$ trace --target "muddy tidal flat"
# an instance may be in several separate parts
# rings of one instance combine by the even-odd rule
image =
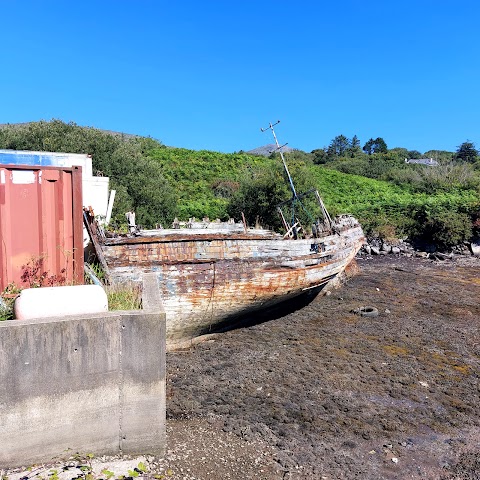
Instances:
[[[302,308],[294,311],[280,310],[273,320],[224,333],[213,339],[188,349],[167,353],[167,413],[168,451],[165,463],[171,471],[171,478],[222,479],[228,478],[259,479],[480,479],[480,259],[463,257],[443,262],[390,256],[358,258],[360,273],[329,296],[319,296]],[[351,312],[362,306],[374,306],[379,316],[363,317]]]
[[[106,479],[105,472],[114,472],[113,478],[133,479],[132,472],[137,464],[146,466],[135,473],[137,480],[229,480],[333,479],[385,480],[389,479],[471,480],[480,478],[480,258],[460,257],[442,262],[416,258],[380,256],[358,258],[359,273],[332,294],[308,299],[309,303],[282,305],[270,317],[251,316],[248,326],[217,335],[192,347],[167,353],[167,453],[160,459],[145,454],[139,458],[105,457],[92,459],[90,471],[78,461],[54,463],[6,471],[0,466],[0,478],[12,480],[59,479],[57,480]],[[364,306],[375,308],[379,315],[365,317],[353,312]]]

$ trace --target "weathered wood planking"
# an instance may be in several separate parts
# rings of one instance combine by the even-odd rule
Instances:
[[[237,316],[271,305],[300,294],[305,290],[327,283],[345,269],[365,241],[361,227],[354,221],[339,228],[338,233],[318,238],[291,240],[274,235],[216,234],[205,232],[183,235],[178,233],[143,237],[112,239],[103,242],[102,249],[110,274],[111,281],[118,282],[129,280],[140,282],[144,272],[156,272],[167,318],[167,342],[171,344],[184,341],[209,332],[219,325]]]

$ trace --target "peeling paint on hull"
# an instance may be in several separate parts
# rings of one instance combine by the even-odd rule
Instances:
[[[161,232],[156,235],[104,240],[102,249],[112,282],[132,281],[141,282],[143,273],[156,272],[167,318],[167,341],[169,345],[182,342],[212,331],[219,326],[251,311],[258,310],[298,295],[309,289],[327,284],[346,268],[364,242],[363,231],[356,222],[338,233],[320,238],[300,239],[284,239],[278,235],[234,234],[214,234],[206,232],[183,235],[177,231]]]

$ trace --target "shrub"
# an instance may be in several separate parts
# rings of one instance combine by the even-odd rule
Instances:
[[[465,241],[469,240],[472,236],[472,223],[471,216],[464,212],[445,209],[441,208],[429,209],[421,207],[415,216],[416,222],[412,230],[411,236],[414,241],[433,243],[442,249],[448,249]]]
[[[258,222],[265,227],[269,227],[277,229],[282,227],[282,223],[276,209],[277,205],[286,199],[289,195],[283,176],[282,170],[278,167],[270,169],[258,169],[245,173],[240,183],[240,187],[233,195],[227,207],[228,214],[232,217],[237,219],[241,219],[243,213],[248,224],[252,225]]]

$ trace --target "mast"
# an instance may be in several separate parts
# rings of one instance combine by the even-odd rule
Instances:
[[[313,189],[300,195],[297,194],[293,181],[283,154],[283,147],[288,144],[280,145],[273,127],[280,123],[279,119],[275,124],[269,123],[269,127],[260,129],[263,133],[267,130],[271,130],[276,144],[276,149],[280,154],[285,171],[287,175],[292,194],[292,199],[285,202],[277,206],[279,212],[285,229],[287,233],[292,232],[294,238],[297,239],[297,234],[302,228],[295,216],[295,208],[296,204],[299,204],[307,214],[309,218],[313,220],[315,229],[317,229],[320,220],[314,220],[308,211],[302,203],[301,199],[310,193],[314,192],[322,213],[323,219],[323,223],[330,233],[333,231],[334,222],[330,216],[317,190]],[[281,205],[291,203],[292,212],[290,225],[288,225],[280,207]],[[297,232],[297,225],[299,225],[299,228]]]
[[[283,144],[285,145],[280,146],[276,135],[273,127],[280,123],[280,120],[277,120],[275,124],[269,123],[269,127],[259,129],[263,132],[269,129],[271,130],[277,147],[275,151],[279,151],[283,164],[285,171],[287,175],[294,199],[297,199],[297,195],[296,190],[283,154],[282,148],[286,146],[288,143]]]

